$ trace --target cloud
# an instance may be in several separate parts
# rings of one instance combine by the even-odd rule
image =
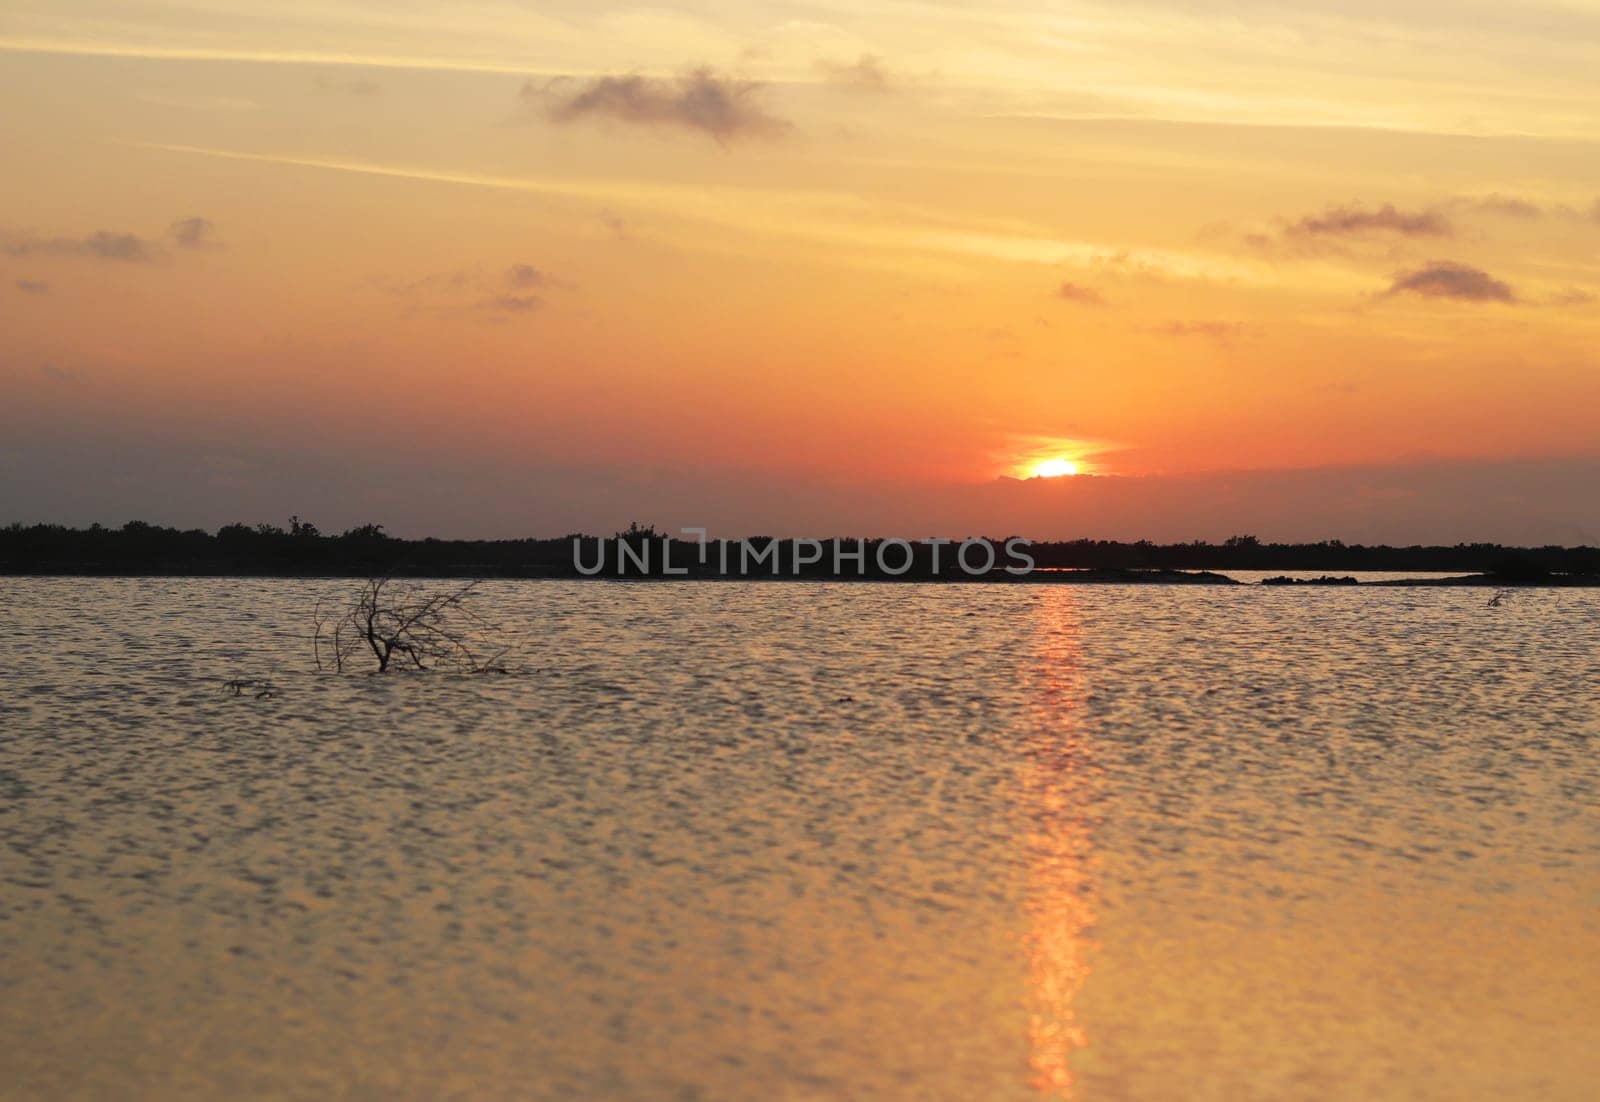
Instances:
[[[506,294],[491,297],[476,303],[478,309],[505,314],[528,314],[539,310],[544,304],[544,300],[538,296]]]
[[[531,265],[523,263],[513,264],[507,271],[506,276],[509,285],[516,288],[527,288],[543,286],[548,282],[548,277],[539,269]]]
[[[1524,219],[1536,219],[1544,214],[1543,208],[1538,204],[1531,201],[1513,196],[1505,196],[1496,194],[1463,201],[1471,208],[1479,212]]]
[[[846,88],[876,93],[883,93],[891,90],[893,81],[879,58],[869,54],[863,54],[856,61],[848,63],[820,60],[815,64],[831,83]]]
[[[1250,329],[1241,322],[1196,320],[1197,321],[1172,321],[1153,327],[1149,331],[1158,335],[1176,338],[1202,337],[1223,341],[1246,335]]]
[[[182,249],[207,249],[220,247],[215,240],[215,228],[212,222],[202,217],[193,216],[172,222],[167,235]]]
[[[1449,203],[1453,207],[1477,213],[1531,221],[1547,217],[1568,220],[1600,222],[1600,199],[1588,206],[1566,202],[1541,202],[1514,196],[1493,194],[1485,196],[1456,198]]]
[[[108,259],[141,262],[153,260],[159,250],[149,242],[133,234],[98,231],[81,242],[72,242],[72,248],[79,248],[93,255]]]
[[[454,292],[470,286],[479,278],[474,273],[466,270],[458,270],[432,274],[408,281],[381,278],[375,281],[376,285],[385,292],[399,297],[422,296]]]
[[[1549,301],[1551,305],[1562,306],[1570,306],[1587,305],[1600,301],[1600,297],[1589,291],[1579,288],[1569,288],[1552,296]]]
[[[1094,268],[1114,276],[1147,280],[1232,281],[1243,284],[1277,286],[1281,280],[1260,265],[1209,252],[1164,249],[1115,250],[1099,242],[1051,236],[1035,226],[975,218],[950,224],[948,211],[899,207],[905,214],[873,230],[819,214],[819,199],[830,208],[857,213],[862,209],[863,197],[847,190],[800,190],[727,184],[725,189],[739,200],[708,205],[703,184],[641,183],[635,178],[576,180],[569,177],[516,177],[427,170],[379,163],[137,142],[139,148],[250,163],[270,163],[384,178],[434,181],[458,187],[505,191],[620,204],[627,208],[741,233],[796,235],[857,250],[865,239],[885,248],[979,257],[1017,263]],[[707,247],[704,234],[681,235],[677,242],[690,247]]]
[[[23,279],[15,281],[15,287],[23,293],[35,295],[43,295],[49,293],[49,284],[41,281]]]
[[[1103,306],[1108,304],[1105,299],[1097,290],[1067,281],[1061,284],[1057,292],[1057,297],[1067,301],[1088,305]]]
[[[1385,293],[1385,298],[1407,292],[1430,298],[1444,298],[1462,301],[1515,303],[1516,298],[1510,286],[1479,269],[1451,261],[1434,261],[1419,269],[1397,275],[1389,289]]]
[[[601,77],[579,83],[575,89],[571,78],[560,78],[541,84],[531,80],[522,87],[521,98],[528,103],[543,103],[548,119],[558,123],[572,123],[596,117],[644,127],[680,128],[701,132],[724,144],[738,139],[777,137],[790,129],[791,124],[767,112],[760,103],[763,84],[721,76],[704,66],[672,80],[634,75]]]
[[[598,216],[601,222],[615,237],[625,239],[631,236],[630,224],[622,216],[613,211],[607,210],[601,212]]]
[[[368,97],[381,94],[382,86],[375,81],[368,79],[334,79],[326,77],[317,77],[315,84],[316,90],[321,93],[359,97]]]
[[[154,261],[161,253],[160,247],[134,234],[100,230],[83,237],[40,238],[31,234],[0,231],[0,253],[18,257],[34,255],[73,256],[138,263]]]
[[[403,301],[405,315],[427,314],[443,319],[459,319],[485,313],[506,317],[531,314],[543,308],[546,300],[531,292],[536,289],[570,289],[570,284],[531,264],[518,262],[491,273],[478,268],[442,272],[407,281],[384,279],[374,281],[377,287]]]
[[[1378,233],[1391,233],[1406,237],[1451,237],[1454,231],[1451,224],[1440,212],[1428,210],[1413,212],[1401,211],[1389,203],[1372,211],[1358,206],[1330,206],[1321,214],[1304,216],[1286,228],[1285,234],[1292,237],[1340,237]]]

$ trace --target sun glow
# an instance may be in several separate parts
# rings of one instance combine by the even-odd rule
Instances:
[[[1079,464],[1069,459],[1058,457],[1053,457],[1040,460],[1030,465],[1027,469],[1027,478],[1053,478],[1077,475],[1081,469]]]

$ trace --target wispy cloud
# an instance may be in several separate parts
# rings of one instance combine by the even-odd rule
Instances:
[[[1357,205],[1331,206],[1320,214],[1303,216],[1285,229],[1286,236],[1304,238],[1345,237],[1369,234],[1391,234],[1406,237],[1449,237],[1453,235],[1453,226],[1443,214],[1435,210],[1403,211],[1389,203],[1375,209],[1367,209]]]
[[[894,82],[880,58],[869,54],[864,54],[854,61],[844,63],[826,60],[816,61],[816,67],[830,83],[846,88],[875,93],[883,93],[891,90]]]
[[[880,207],[849,192],[774,188],[666,184],[631,180],[601,180],[559,177],[511,177],[313,156],[260,153],[161,143],[131,143],[141,148],[252,163],[266,163],[387,178],[591,200],[633,210],[663,213],[730,230],[764,236],[796,237],[851,247],[946,254],[1008,262],[1093,268],[1122,277],[1222,280],[1244,284],[1280,284],[1281,278],[1266,266],[1217,253],[1125,248],[1089,241],[1062,238],[1017,218],[952,224],[944,212],[897,205]],[[684,244],[694,245],[699,236],[681,238]],[[623,225],[610,220],[610,210],[605,217],[614,230]]]
[[[580,81],[560,77],[546,82],[526,81],[520,93],[524,102],[541,107],[551,121],[565,124],[599,118],[647,128],[674,128],[700,132],[724,144],[746,138],[769,138],[783,135],[792,124],[768,112],[761,103],[763,84],[722,76],[705,66],[675,78],[657,78],[638,75],[606,76]]]
[[[188,111],[235,113],[259,111],[262,107],[257,101],[235,97],[145,92],[133,94],[135,101],[160,107]]]
[[[317,65],[380,69],[524,75],[540,67],[528,64],[527,56],[503,58],[456,57],[406,53],[357,53],[294,49],[279,50],[221,46],[182,46],[133,42],[88,42],[70,38],[48,39],[0,38],[0,52],[59,54],[67,56],[175,60],[213,61],[296,66]]]
[[[374,80],[362,78],[339,78],[319,76],[314,85],[316,91],[326,94],[355,97],[370,97],[382,94],[382,85]]]
[[[1067,301],[1086,305],[1103,306],[1107,304],[1106,299],[1097,290],[1065,280],[1057,289],[1057,297]]]
[[[46,282],[24,279],[15,281],[15,288],[24,293],[34,295],[43,295],[49,293],[49,286]]]
[[[215,225],[204,217],[192,216],[172,222],[167,234],[180,249],[207,249],[220,247],[215,238]]]
[[[1461,205],[1478,212],[1519,219],[1537,219],[1545,213],[1545,209],[1538,203],[1519,197],[1494,194],[1485,196],[1463,199],[1458,201]]]
[[[1175,338],[1201,337],[1225,342],[1247,335],[1250,328],[1242,322],[1207,320],[1175,320],[1152,327],[1149,331],[1157,335]]]
[[[407,280],[398,280],[386,277],[375,280],[375,285],[388,294],[400,297],[433,295],[454,292],[470,287],[477,277],[471,272],[462,270],[436,273]]]
[[[1560,306],[1575,306],[1588,305],[1600,301],[1600,297],[1590,291],[1580,288],[1568,288],[1551,296],[1548,301],[1551,305]]]
[[[80,381],[80,376],[75,372],[62,368],[50,363],[46,363],[39,366],[39,373],[43,376],[57,382],[68,383],[74,383]]]
[[[1555,218],[1582,222],[1589,221],[1600,222],[1600,200],[1596,200],[1592,205],[1554,200],[1541,201],[1512,195],[1490,194],[1490,195],[1461,197],[1451,201],[1449,205],[1454,209],[1527,221],[1545,218]]]
[[[134,234],[101,230],[81,237],[42,237],[26,232],[0,231],[0,253],[17,257],[37,255],[79,257],[137,263],[152,262],[162,254],[159,246]]]
[[[476,305],[478,309],[504,314],[527,314],[541,309],[545,302],[540,296],[506,294],[493,296],[479,301]]]
[[[1451,261],[1434,261],[1419,269],[1399,274],[1385,293],[1386,298],[1407,292],[1429,298],[1439,298],[1473,302],[1498,302],[1510,304],[1517,301],[1511,286],[1480,269]]]
[[[1387,202],[1376,207],[1359,204],[1333,204],[1318,212],[1291,218],[1278,218],[1274,227],[1243,234],[1243,244],[1263,257],[1298,261],[1356,255],[1382,249],[1391,249],[1414,240],[1454,238],[1455,226],[1441,206],[1406,210]],[[1230,237],[1233,232],[1223,225],[1207,231]],[[1460,201],[1451,206],[1464,206]]]
[[[528,263],[515,263],[494,274],[488,274],[479,269],[465,269],[433,274],[405,281],[382,279],[375,281],[379,288],[403,301],[405,314],[427,313],[443,318],[466,316],[469,312],[507,317],[531,314],[543,308],[545,301],[535,290],[567,286],[542,269]]]

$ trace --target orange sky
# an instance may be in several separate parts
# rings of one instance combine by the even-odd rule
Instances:
[[[936,501],[903,523],[1032,523],[1048,534],[1194,535],[1154,505],[1176,484],[1210,487],[1220,525],[1306,536],[1278,504],[1227,512],[1226,472],[1396,470],[1448,460],[1506,473],[1540,460],[1584,471],[1600,457],[1600,129],[1600,2],[1238,3],[949,3],[885,0],[608,6],[603,4],[12,0],[0,15],[0,151],[0,432],[0,520],[221,522],[320,506],[331,525],[392,517],[405,493],[383,481],[396,465],[427,473],[433,499],[404,503],[407,526],[450,534],[609,530],[657,504],[661,523],[782,524],[739,504],[743,486],[784,486],[853,503],[808,522],[874,524],[873,502]],[[1037,498],[1022,512],[951,505],[1048,456],[1065,456],[1125,488]],[[1541,499],[1509,473],[1504,506],[1475,507],[1488,528],[1565,541],[1600,526],[1593,504]],[[644,472],[672,480],[675,496],[626,491]],[[1385,538],[1444,538],[1456,529],[1402,530]],[[514,505],[487,484],[524,486]]]

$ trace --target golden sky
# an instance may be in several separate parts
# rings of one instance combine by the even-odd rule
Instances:
[[[372,519],[447,535],[609,530],[633,518],[749,530],[798,525],[1034,526],[1034,535],[1208,536],[1246,526],[1296,539],[1361,531],[1409,539],[1515,538],[1600,542],[1600,514],[1568,493],[1600,464],[1600,1],[1223,3],[852,0],[626,5],[568,2],[9,0],[0,20],[0,365],[0,520],[150,520],[205,525],[318,508],[327,528]],[[1062,458],[1095,475],[1031,489],[996,482]]]

